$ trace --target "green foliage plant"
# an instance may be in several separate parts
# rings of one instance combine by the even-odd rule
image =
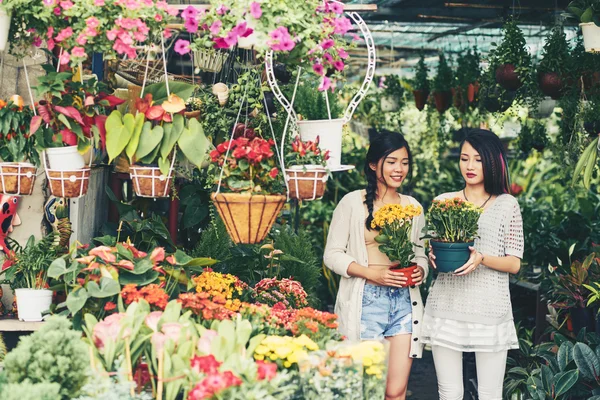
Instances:
[[[507,64],[511,64],[515,66],[519,75],[522,79],[529,71],[531,66],[531,57],[527,48],[525,38],[522,31],[518,26],[516,21],[514,19],[510,19],[503,25],[503,37],[501,43],[494,48],[494,54],[497,59],[498,65]]]
[[[386,75],[383,83],[384,87],[383,94],[394,98],[398,100],[402,99],[405,91],[401,80],[399,76],[391,74],[392,75]]]
[[[439,61],[436,75],[433,81],[433,92],[444,92],[452,90],[454,80],[453,76],[453,72],[446,59],[445,55],[441,52],[439,56]]]
[[[327,103],[324,96],[327,95],[329,100],[329,105],[332,119],[339,118],[342,114],[343,110],[338,100],[336,95],[330,92],[321,92],[315,89],[313,84],[301,82],[298,86],[294,103],[294,109],[301,120],[324,120],[329,119],[327,108]]]
[[[563,76],[567,72],[570,55],[570,49],[566,39],[566,36],[561,26],[555,26],[548,36],[543,50],[542,57],[538,66],[538,74],[553,72]]]
[[[32,383],[28,381],[17,383],[11,383],[0,387],[0,397],[4,400],[21,400],[25,399],[48,400],[61,400],[64,398],[59,394],[60,390],[60,384],[50,382],[36,383]]]
[[[456,80],[458,85],[464,89],[466,89],[468,85],[476,82],[480,79],[481,73],[480,65],[481,59],[480,55],[476,48],[472,48],[465,51],[458,56],[457,61]]]
[[[575,0],[570,2],[567,8],[568,13],[572,16],[577,18],[581,23],[589,23],[593,22],[598,26],[600,26],[600,1],[596,0]]]
[[[415,70],[415,76],[413,82],[413,86],[414,90],[429,92],[430,88],[430,83],[428,78],[428,74],[429,70],[425,62],[425,58],[422,53]]]
[[[30,134],[29,128],[33,112],[31,106],[20,106],[12,101],[10,101],[4,107],[0,108],[0,158],[5,162],[30,162],[38,167],[40,160],[39,154],[36,149],[36,143],[35,136]]]
[[[444,200],[434,200],[427,215],[427,225],[424,229],[424,232],[431,232],[425,236],[437,241],[453,243],[462,242],[472,242],[477,236],[479,218],[483,210],[471,203],[457,198]]]
[[[58,252],[54,245],[54,239],[55,233],[52,233],[36,242],[35,238],[32,234],[28,240],[25,246],[23,247],[13,240],[9,238],[14,252],[7,256],[10,266],[6,271],[6,279],[10,281],[13,289],[21,288],[38,289],[45,289],[48,279],[48,271],[51,263],[57,257]]]

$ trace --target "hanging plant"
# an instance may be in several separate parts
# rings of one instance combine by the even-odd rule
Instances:
[[[439,61],[437,74],[433,82],[433,92],[436,108],[441,113],[445,112],[450,107],[452,99],[452,92],[451,92],[453,81],[453,73],[443,53],[439,54]]]
[[[480,55],[474,47],[459,55],[457,62],[458,66],[457,67],[456,76],[457,86],[455,90],[460,96],[465,97],[469,104],[474,102],[479,91],[480,85],[481,70],[480,63],[481,62]]]
[[[600,3],[596,0],[576,0],[569,3],[567,10],[571,15],[580,21],[580,26],[582,30],[585,47],[585,51],[595,53],[600,51]]]
[[[502,41],[494,50],[494,53],[497,58],[497,67],[495,71],[496,82],[501,85],[505,90],[514,91],[522,87],[530,72],[531,66],[531,58],[526,47],[526,42],[523,33],[514,20],[508,20],[503,27],[504,35]]]
[[[524,122],[519,135],[518,143],[519,147],[524,154],[529,154],[532,149],[542,152],[548,144],[548,139],[545,124],[538,121],[529,119]]]
[[[579,35],[576,39],[575,45],[570,53],[570,57],[567,60],[568,64],[567,73],[567,82],[564,88],[564,92],[574,94],[580,96],[583,91],[587,96],[597,94],[600,86],[600,59],[597,55],[586,52],[584,46],[582,38]]]
[[[415,73],[415,77],[413,83],[414,91],[413,89],[413,94],[415,98],[415,103],[418,110],[423,110],[430,92],[430,87],[428,77],[428,68],[425,62],[423,53],[420,58],[420,59],[416,67]]]
[[[570,56],[569,47],[565,35],[561,26],[556,26],[550,33],[544,46],[542,58],[538,67],[538,81],[540,89],[545,95],[549,96],[553,99],[557,99],[563,94],[564,82],[568,67],[568,60]]]

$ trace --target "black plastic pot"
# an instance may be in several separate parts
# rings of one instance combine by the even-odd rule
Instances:
[[[280,81],[281,83],[286,84],[291,80],[292,75],[288,70],[285,64],[281,63],[275,63],[273,70],[276,79]]]

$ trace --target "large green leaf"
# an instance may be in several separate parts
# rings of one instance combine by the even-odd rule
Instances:
[[[209,146],[209,142],[205,135],[201,124],[195,119],[190,119],[188,123],[188,127],[184,129],[178,141],[178,145],[188,160],[198,167],[200,169],[202,169],[202,164],[206,157]]]
[[[80,287],[68,294],[66,301],[67,307],[73,316],[75,314],[83,308],[89,297],[87,291],[84,287]]]
[[[584,150],[580,157],[576,166],[573,174],[572,185],[575,185],[581,173],[588,162],[590,157],[591,153],[597,145],[597,138]]]
[[[119,276],[119,281],[121,285],[134,284],[139,285],[137,286],[143,285],[147,285],[153,283],[159,278],[159,274],[156,270],[150,269],[146,273],[138,275],[127,272],[121,272]]]
[[[181,114],[177,114],[173,116],[173,120],[172,124],[164,125],[165,131],[165,138],[162,140],[160,152],[161,156],[166,159],[168,155],[172,152],[173,148],[179,139],[185,127],[185,122],[184,118]],[[170,126],[170,130],[168,135],[166,135],[167,131],[167,126]]]
[[[168,81],[170,94],[175,94],[181,98],[185,101],[189,99],[192,95],[196,86],[182,82]],[[161,83],[154,84],[147,87],[144,92],[144,95],[149,93],[152,94],[154,105],[160,105],[167,100],[168,96],[165,83],[161,81]]]
[[[171,160],[168,159],[170,158],[163,158],[161,155],[158,160],[158,166],[162,174],[166,177],[168,176],[171,168]]]
[[[136,159],[140,160],[147,156],[155,151],[163,138],[164,132],[162,126],[156,126],[152,128],[152,124],[150,121],[146,121],[143,125],[142,131],[140,137],[139,144],[135,154]]]
[[[589,7],[581,14],[580,19],[581,23],[588,23],[593,21],[594,12],[592,8],[593,7]]]
[[[123,135],[124,127],[122,114],[117,109],[108,116],[105,123],[106,135],[106,146],[109,159],[109,163],[121,153],[127,144],[127,142],[123,143],[121,136]]]
[[[573,344],[570,342],[564,342],[559,348],[557,356],[558,366],[559,364],[560,371],[564,371],[568,365],[573,359]]]
[[[133,132],[128,144],[125,150],[130,163],[134,162],[133,158],[135,154],[138,147],[143,126],[144,126],[145,117],[143,113],[138,113],[135,118],[135,123]]]
[[[573,350],[573,358],[578,368],[586,379],[594,381],[596,380],[600,374],[600,361],[598,357],[590,347],[584,343],[575,343]]]
[[[60,257],[62,258],[55,259],[50,265],[48,269],[48,277],[53,278],[58,278],[68,272],[66,265],[66,262],[64,258]]]
[[[571,370],[564,372],[558,373],[555,377],[555,397],[557,397],[568,392],[575,384],[577,382],[579,375],[579,370]]]
[[[152,269],[153,265],[153,263],[148,259],[142,259],[136,263],[134,268],[132,271],[128,271],[132,274],[139,275],[144,274],[148,271]]]
[[[93,281],[88,282],[86,286],[87,291],[89,296],[99,298],[105,298],[114,296],[120,293],[121,287],[117,281],[113,279],[106,277],[102,277],[100,281],[100,285]]]

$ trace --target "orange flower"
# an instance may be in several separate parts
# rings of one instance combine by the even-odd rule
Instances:
[[[111,263],[116,262],[116,255],[112,253],[116,252],[115,251],[115,249],[107,246],[99,246],[89,251],[89,255],[100,257],[103,261],[107,263]]]

